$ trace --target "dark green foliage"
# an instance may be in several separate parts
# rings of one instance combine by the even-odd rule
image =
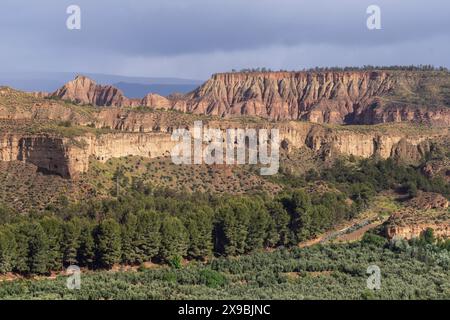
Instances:
[[[0,273],[12,272],[14,267],[16,254],[17,246],[14,235],[9,228],[1,228],[0,231]]]
[[[246,241],[246,252],[250,252],[254,250],[262,249],[264,245],[267,238],[267,234],[270,223],[271,218],[262,200],[256,199],[252,201],[248,200],[247,202],[247,206],[249,209],[249,218],[248,233]]]
[[[278,245],[287,245],[289,242],[289,227],[290,217],[289,215],[281,203],[276,201],[271,201],[266,204],[268,212],[271,218],[269,222],[267,238],[267,245],[271,247]]]
[[[385,299],[389,300],[402,299],[450,299],[450,292],[448,287],[450,252],[432,245],[420,247],[411,244],[405,250],[395,251],[365,243],[352,243],[339,245],[324,245],[305,248],[280,249],[272,252],[258,252],[239,257],[214,259],[206,265],[194,264],[175,270],[167,268],[142,270],[137,272],[94,272],[83,274],[81,290],[67,290],[65,284],[67,278],[62,276],[54,280],[31,281],[25,280],[11,281],[0,283],[0,299],[99,299],[106,300],[139,299],[145,300],[158,299],[166,300],[225,299],[231,300],[278,299]],[[368,290],[366,284],[367,276],[367,267],[374,264],[378,265],[382,271],[382,284],[380,290]]]
[[[218,207],[216,215],[219,220],[217,227],[216,240],[217,251],[222,252],[228,255],[238,255],[246,252],[246,244],[250,219],[250,213],[249,209],[244,202],[237,199],[228,199],[228,201]]]
[[[84,267],[93,268],[95,261],[95,243],[93,234],[94,232],[94,225],[87,220],[82,220],[80,225],[81,229],[80,228],[79,242],[78,240],[79,246],[77,252],[77,259],[79,266]]]
[[[386,238],[382,237],[372,233],[366,232],[368,233],[365,233],[362,239],[362,243],[365,244],[373,245],[377,247],[383,247],[387,242]]]
[[[197,211],[193,212],[189,212],[184,216],[182,218],[184,221],[189,237],[189,242],[187,254],[190,258],[197,259],[201,259],[209,257],[212,253],[213,246],[212,241],[213,219],[214,215],[213,211],[209,208],[202,208]]]
[[[95,231],[96,247],[96,255],[98,264],[103,267],[108,268],[112,267],[115,264],[120,262],[121,254],[121,240],[120,225],[115,221],[111,219],[107,219],[99,224]]]
[[[410,196],[414,196],[417,190],[440,193],[446,197],[450,197],[450,184],[446,183],[442,178],[429,178],[422,174],[419,168],[398,164],[393,159],[383,160],[366,159],[361,161],[357,167],[348,164],[341,160],[336,161],[332,167],[324,170],[320,178],[321,179],[335,183],[362,207],[366,206],[368,202],[375,192],[391,189],[399,189],[402,191],[410,193]],[[319,178],[308,180],[311,181]]]
[[[214,270],[210,269],[204,269],[199,272],[200,278],[200,283],[210,288],[216,288],[223,287],[226,283],[227,281],[224,275]]]
[[[62,244],[63,246],[63,224],[61,220],[57,218],[53,217],[45,217],[39,222],[42,227],[47,237],[48,241],[48,250],[47,254],[48,260],[48,266],[49,270],[61,270],[63,263]]]
[[[27,221],[16,226],[14,230],[17,245],[15,269],[17,272],[25,274],[44,274],[48,272],[48,240],[44,230],[41,225],[35,222],[33,223]]]
[[[161,215],[154,211],[140,211],[137,216],[137,225],[136,229],[135,236],[132,242],[135,249],[136,262],[141,263],[146,261],[150,261],[152,258],[156,257],[160,249],[161,237],[160,231],[161,225]]]
[[[63,240],[61,245],[63,254],[63,262],[65,267],[72,265],[77,265],[78,263],[77,256],[78,254],[79,240],[81,229],[80,221],[78,219],[74,219],[64,224],[63,225]]]
[[[412,198],[416,197],[418,192],[417,185],[413,182],[408,182],[403,185],[404,192],[407,193],[410,198]]]
[[[416,168],[399,165],[391,160],[380,161],[370,160],[346,162],[338,161],[330,168],[321,173],[311,172],[301,178],[290,176],[285,180],[288,184],[285,192],[273,198],[263,194],[251,196],[217,196],[200,193],[190,194],[177,192],[167,189],[153,189],[134,179],[131,189],[126,189],[126,181],[121,185],[123,194],[119,197],[97,201],[91,200],[72,205],[62,196],[59,205],[48,209],[44,216],[38,214],[27,217],[11,214],[10,210],[0,207],[0,221],[4,223],[0,228],[0,273],[11,271],[26,274],[56,271],[73,264],[92,269],[108,268],[117,263],[140,265],[148,261],[169,263],[174,267],[180,267],[183,259],[208,261],[215,256],[237,256],[270,247],[285,246],[296,246],[299,242],[313,238],[345,220],[353,218],[367,207],[376,193],[383,190],[394,189],[406,191],[413,196],[417,189],[447,192],[448,184],[426,178]],[[323,179],[333,186],[327,192],[307,193],[306,189],[292,186],[302,186],[314,179]],[[379,246],[384,240],[368,234],[362,243]],[[421,241],[428,245],[432,239],[426,235]],[[443,248],[449,243],[433,239]]]
[[[186,229],[181,220],[175,217],[170,216],[166,216],[163,220],[161,226],[161,243],[160,254],[161,258],[165,261],[169,261],[186,255],[188,244],[188,235]]]
[[[122,256],[121,261],[126,264],[135,264],[140,260],[139,257],[137,245],[137,229],[138,223],[137,218],[135,214],[127,214],[121,226],[122,250]]]
[[[429,228],[427,228],[420,237],[419,241],[421,241],[426,244],[433,244],[436,242],[436,238],[435,238],[433,229]]]

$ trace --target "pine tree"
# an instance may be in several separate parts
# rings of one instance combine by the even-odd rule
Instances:
[[[186,230],[183,224],[180,219],[168,215],[164,217],[161,226],[161,241],[160,256],[164,261],[169,262],[170,260],[179,258],[185,256],[187,252],[188,240],[188,235]]]
[[[189,244],[187,253],[189,257],[196,259],[202,259],[206,258],[211,255],[212,251],[213,213],[213,211],[209,208],[202,208],[195,212],[190,212],[182,216],[189,236]]]
[[[61,245],[63,241],[63,228],[62,223],[59,219],[52,217],[44,217],[40,222],[41,225],[48,239],[48,252],[47,254],[49,263],[48,268],[51,270],[61,270],[63,263],[63,256],[61,248]]]
[[[96,250],[96,254],[97,262],[98,266],[105,268],[111,268],[115,264],[120,262],[121,254],[121,239],[120,226],[115,220],[111,219],[107,219],[100,223],[97,228],[95,234]]]
[[[267,205],[267,209],[271,218],[269,222],[267,234],[268,234],[267,240],[267,244],[272,247],[278,245],[287,245],[289,242],[289,226],[290,216],[279,201],[270,201]]]
[[[308,194],[303,190],[295,190],[292,195],[291,200],[293,209],[295,209],[291,213],[291,221],[290,228],[293,232],[293,240],[296,242],[303,240],[306,231],[304,230],[309,228],[309,211],[312,205],[311,200]]]
[[[264,243],[267,238],[267,232],[269,225],[270,217],[263,203],[260,199],[252,200],[247,199],[246,203],[249,209],[249,214],[248,235],[246,241],[246,252],[257,250],[263,248]]]
[[[136,215],[132,214],[126,214],[125,220],[121,226],[122,251],[121,261],[126,264],[133,264],[139,261],[137,253],[136,243],[135,242],[137,234],[137,229],[138,221]]]
[[[219,252],[223,252],[228,255],[236,255],[245,253],[246,248],[246,244],[249,228],[249,223],[250,217],[249,208],[241,201],[237,199],[229,199],[226,203],[219,206],[216,215],[219,220],[219,222],[216,227],[216,247]]]
[[[13,270],[16,257],[16,253],[17,245],[15,240],[14,235],[9,228],[5,227],[0,229],[0,273],[4,274],[8,272],[12,272]]]
[[[160,215],[156,212],[152,211],[142,211],[138,213],[137,217],[138,225],[137,223],[136,234],[133,243],[135,247],[136,251],[136,262],[140,263],[144,262],[149,261],[153,258],[158,254],[160,248],[161,238],[160,231],[161,223],[161,219]]]
[[[82,220],[80,233],[79,240],[79,244],[77,252],[77,261],[81,267],[86,267],[93,268],[95,259],[95,245],[93,233],[94,231],[94,225],[88,220]]]
[[[15,231],[16,235],[17,251],[18,253],[16,263],[16,270],[21,273],[26,274],[45,274],[48,270],[48,240],[44,231],[40,224],[36,223],[25,222],[18,225]]]
[[[63,228],[63,242],[61,247],[63,254],[63,260],[64,266],[77,265],[78,263],[77,257],[79,245],[79,240],[81,229],[81,224],[79,219],[75,218],[68,222],[64,223]]]

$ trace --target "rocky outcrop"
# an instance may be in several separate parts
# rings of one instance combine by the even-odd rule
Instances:
[[[57,174],[67,178],[72,176],[73,170],[71,167],[72,158],[70,152],[70,148],[65,140],[57,137],[43,136],[18,136],[13,134],[0,137],[0,160],[5,161],[13,161],[15,160],[33,164],[42,172]]]
[[[435,212],[423,211],[419,211],[415,209],[405,209],[395,213],[388,219],[384,225],[384,229],[386,236],[390,239],[410,239],[419,237],[428,229],[432,229],[435,237],[446,239],[450,237],[450,217],[447,210],[442,210]]]
[[[130,99],[124,96],[121,90],[109,85],[105,86],[99,85],[89,78],[79,75],[74,80],[69,82],[52,94],[40,93],[31,93],[36,97],[40,98],[49,97],[57,98],[70,101],[77,104],[87,104],[97,106],[111,106],[116,107],[139,106],[149,107],[153,109],[170,109],[172,105],[171,101],[166,98],[159,95],[150,93],[142,99]]]
[[[77,76],[74,80],[69,82],[49,96],[71,101],[80,104],[89,104],[99,106],[120,106],[129,105],[130,103],[120,90],[112,86],[104,86],[96,84],[94,81],[84,76]]]
[[[394,85],[393,79],[385,72],[330,72],[318,73],[296,72],[275,72],[273,73],[232,73],[216,74],[202,86],[187,97],[187,109],[193,112],[210,114],[222,116],[231,115],[249,115],[278,120],[287,119],[301,119],[319,123],[345,123],[345,116],[353,112],[361,105],[369,103],[373,97],[380,95],[389,91]]]
[[[417,209],[421,210],[438,209],[447,209],[449,206],[449,201],[443,196],[437,193],[419,191],[416,197],[412,198],[407,202],[407,206]]]
[[[149,107],[155,109],[162,109],[166,110],[171,109],[172,104],[170,100],[164,97],[157,94],[148,94],[142,99],[140,104],[143,106]]]

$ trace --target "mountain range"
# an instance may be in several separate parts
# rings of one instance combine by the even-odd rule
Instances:
[[[269,72],[227,73],[215,74],[207,81],[191,92],[164,97],[153,92],[148,94],[142,99],[128,98],[123,90],[111,85],[101,85],[86,76],[77,76],[49,96],[82,104],[90,104],[96,106],[144,106],[156,109],[169,109],[190,113],[223,117],[250,116],[273,120],[302,120],[317,123],[344,124],[372,124],[392,122],[410,122],[443,126],[450,126],[450,74],[446,71],[424,71],[363,70],[359,71],[280,72]]]
[[[170,77],[134,77],[115,75],[92,73],[83,74],[102,85],[114,85],[123,91],[125,95],[131,98],[142,98],[149,92],[157,93],[164,96],[176,93],[186,93],[192,91],[203,82],[200,80],[186,79]],[[20,90],[33,92],[37,91],[48,92],[53,92],[68,82],[76,77],[80,73],[72,72],[0,72],[0,85],[6,85],[14,88]]]

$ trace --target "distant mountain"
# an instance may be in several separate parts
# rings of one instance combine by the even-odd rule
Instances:
[[[116,75],[89,73],[82,74],[102,85],[114,85],[121,89],[126,96],[134,98],[143,98],[148,92],[156,93],[160,95],[167,95],[178,92],[183,93],[190,92],[203,83],[203,81],[197,80],[177,78],[151,77],[132,77]],[[0,72],[0,85],[8,86],[25,91],[36,91],[53,92],[76,77],[80,73],[72,72]]]
[[[159,83],[151,84],[144,84],[134,83],[120,82],[113,84],[113,86],[119,88],[127,97],[132,98],[141,98],[145,96],[149,93],[155,93],[162,96],[167,96],[173,93],[188,93],[196,89],[200,85],[196,84],[157,84]]]

